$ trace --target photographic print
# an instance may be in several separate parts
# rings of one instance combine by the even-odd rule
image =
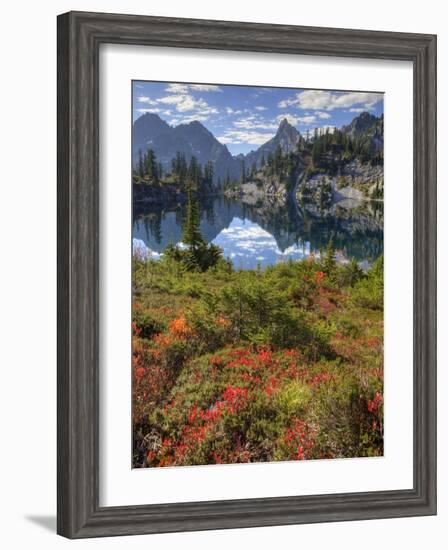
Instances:
[[[370,91],[348,91],[142,81],[132,81],[132,189],[133,211],[132,246],[132,376],[133,468],[144,468],[383,456],[383,410],[383,94]]]

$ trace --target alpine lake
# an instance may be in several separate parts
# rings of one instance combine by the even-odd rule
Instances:
[[[235,269],[247,269],[262,268],[282,262],[307,258],[311,255],[318,257],[332,239],[338,263],[345,263],[354,257],[364,270],[383,252],[383,201],[345,199],[326,209],[315,204],[301,203],[291,196],[287,201],[274,197],[256,197],[246,196],[235,198],[223,196],[211,196],[199,200],[202,235],[208,243],[212,242],[221,247],[226,258],[231,260]],[[138,203],[134,205],[133,222],[133,249],[152,259],[158,259],[169,244],[181,244],[182,228],[186,215],[186,205],[181,203],[158,204],[144,204]]]

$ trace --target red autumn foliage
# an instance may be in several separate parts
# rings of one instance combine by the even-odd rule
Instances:
[[[320,285],[325,277],[325,273],[321,271],[317,271],[315,274],[315,281],[318,286]]]
[[[302,419],[298,418],[293,422],[292,426],[287,429],[281,441],[281,444],[289,455],[289,459],[303,460],[307,458],[312,458],[311,453],[315,445],[314,441],[315,435],[314,430],[306,423]]]
[[[183,315],[173,320],[169,324],[169,330],[172,335],[176,337],[181,339],[185,339],[192,335],[192,329],[187,322]]]
[[[368,400],[367,405],[368,411],[372,413],[376,412],[382,404],[383,402],[383,397],[381,393],[377,392],[372,400]]]

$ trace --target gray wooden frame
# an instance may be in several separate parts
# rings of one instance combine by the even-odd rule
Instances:
[[[436,514],[436,36],[428,35],[216,21],[94,13],[71,12],[58,16],[58,492],[58,534],[74,538],[260,526],[427,515]],[[414,465],[414,489],[359,493],[284,497],[119,507],[99,507],[98,412],[98,277],[99,255],[98,222],[99,199],[98,112],[98,52],[101,43],[128,44],[301,54],[412,61],[414,74]]]

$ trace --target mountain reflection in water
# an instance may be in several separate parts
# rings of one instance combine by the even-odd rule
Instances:
[[[318,256],[332,238],[337,254],[337,259],[342,262],[354,257],[362,266],[367,266],[383,252],[383,206],[381,202],[365,201],[357,203],[346,201],[337,204],[326,210],[321,210],[317,205],[300,205],[292,201],[286,204],[276,200],[259,200],[252,203],[220,197],[204,199],[199,203],[201,218],[201,231],[206,241],[215,243],[223,249],[225,257],[231,259],[236,268],[250,269],[259,266],[264,267],[286,260],[307,258],[312,252]],[[133,240],[134,248],[144,249],[154,258],[158,258],[168,244],[180,244],[182,233],[182,224],[185,218],[185,205],[158,205],[134,206]]]

